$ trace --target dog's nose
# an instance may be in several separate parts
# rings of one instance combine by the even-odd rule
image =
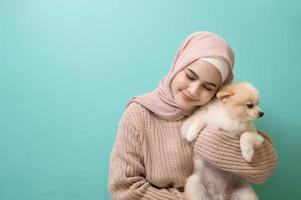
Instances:
[[[259,117],[262,117],[264,114],[265,113],[260,111],[259,113]]]

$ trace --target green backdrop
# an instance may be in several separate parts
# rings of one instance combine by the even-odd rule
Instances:
[[[83,200],[110,199],[107,186],[109,166],[109,158],[121,115],[128,100],[133,96],[148,92],[156,88],[160,80],[168,71],[177,49],[184,38],[193,31],[206,30],[215,32],[224,37],[232,46],[236,54],[235,80],[244,80],[252,82],[261,92],[261,106],[265,112],[264,118],[257,123],[258,127],[266,131],[272,136],[279,159],[277,170],[271,178],[263,184],[255,187],[261,199],[296,200],[301,198],[300,191],[300,132],[301,124],[299,115],[301,96],[300,92],[301,22],[301,1],[275,0],[254,0],[250,1],[230,0],[225,1],[215,0],[197,0],[191,1],[169,0],[136,1],[96,0],[0,0],[0,7],[0,188],[0,200]]]

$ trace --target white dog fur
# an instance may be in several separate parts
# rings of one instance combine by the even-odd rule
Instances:
[[[216,98],[205,105],[196,110],[191,117],[184,121],[181,130],[183,137],[190,141],[195,140],[202,129],[208,125],[213,125],[226,132],[240,136],[240,144],[242,155],[247,162],[251,162],[252,160],[255,149],[260,147],[264,140],[262,136],[258,134],[252,121],[261,117],[263,113],[258,106],[259,94],[255,87],[248,83],[245,82],[241,83],[235,83],[224,87],[219,90],[216,95]],[[224,200],[228,199],[235,200],[257,200],[258,198],[255,192],[251,186],[247,181],[232,173],[221,170],[211,164],[203,159],[194,157],[194,173],[187,179],[185,187],[185,198],[188,200]]]

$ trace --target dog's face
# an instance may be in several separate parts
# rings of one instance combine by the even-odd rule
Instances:
[[[223,87],[216,95],[217,99],[220,100],[227,109],[230,115],[235,119],[242,121],[251,121],[259,118],[263,116],[264,113],[262,111],[259,107],[259,93],[254,86],[253,86],[249,83],[236,83]]]

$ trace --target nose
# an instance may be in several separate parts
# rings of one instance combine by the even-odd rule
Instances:
[[[193,83],[191,83],[188,89],[187,89],[190,96],[194,98],[196,98],[198,94],[199,85],[195,82]]]
[[[262,117],[264,114],[264,112],[260,111],[259,113],[259,117]]]

